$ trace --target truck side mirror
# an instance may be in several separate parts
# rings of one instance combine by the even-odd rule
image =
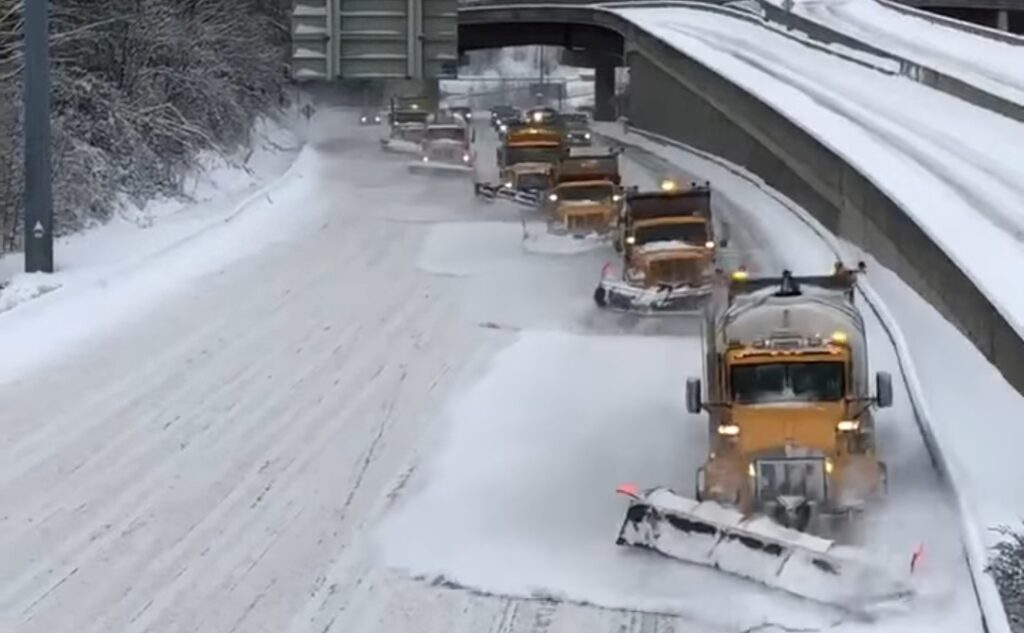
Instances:
[[[688,378],[686,382],[686,403],[687,411],[692,414],[699,414],[702,410],[702,387],[700,378]]]
[[[891,406],[893,402],[893,394],[892,379],[889,372],[879,371],[876,375],[876,403],[879,408],[887,408]]]

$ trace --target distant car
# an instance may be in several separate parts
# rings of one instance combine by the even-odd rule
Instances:
[[[583,113],[567,113],[559,115],[559,122],[564,131],[568,144],[573,147],[584,147],[591,146],[593,142],[593,137],[590,127],[589,117]]]
[[[558,110],[550,107],[542,106],[538,106],[528,110],[525,114],[525,118],[528,123],[537,124],[550,123],[556,121],[559,115]]]
[[[379,112],[371,111],[365,111],[360,114],[360,126],[376,126],[382,124],[383,118]]]
[[[520,111],[516,108],[511,106],[502,105],[491,108],[491,123],[495,130],[502,131],[501,128],[503,125],[507,128],[510,124],[520,121],[521,117]]]
[[[473,117],[471,108],[466,106],[453,106],[448,109],[456,116],[461,118],[468,123],[472,121]]]

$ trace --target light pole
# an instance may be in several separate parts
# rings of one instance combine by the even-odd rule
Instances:
[[[53,273],[53,210],[51,172],[50,89],[49,62],[49,0],[24,0],[24,90],[25,213],[24,224],[25,271],[29,273],[40,272]]]

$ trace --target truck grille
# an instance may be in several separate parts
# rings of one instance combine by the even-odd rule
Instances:
[[[771,502],[781,495],[800,496],[812,501],[825,501],[827,496],[827,481],[823,457],[815,458],[797,458],[758,460],[754,462],[756,478],[755,485],[756,499],[762,502]]]
[[[448,160],[450,161],[457,160],[461,157],[461,153],[455,148],[443,147],[441,148],[432,148],[429,153],[432,158],[440,160]]]
[[[648,279],[656,283],[669,283],[677,285],[682,284],[697,285],[702,282],[703,264],[700,260],[691,258],[684,259],[670,259],[656,260],[650,263]]]
[[[548,181],[545,174],[536,174],[532,173],[520,175],[517,180],[517,186],[521,189],[546,189],[548,185]]]
[[[594,213],[566,215],[566,228],[571,231],[586,230],[601,230],[606,228],[608,223],[606,214],[602,212],[596,212]]]

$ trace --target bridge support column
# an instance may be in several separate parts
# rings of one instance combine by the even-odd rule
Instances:
[[[997,11],[997,28],[1002,31],[1009,31],[1009,10],[1003,9]]]
[[[617,115],[615,106],[616,74],[616,63],[602,60],[595,68],[594,119],[598,121],[614,121]]]

